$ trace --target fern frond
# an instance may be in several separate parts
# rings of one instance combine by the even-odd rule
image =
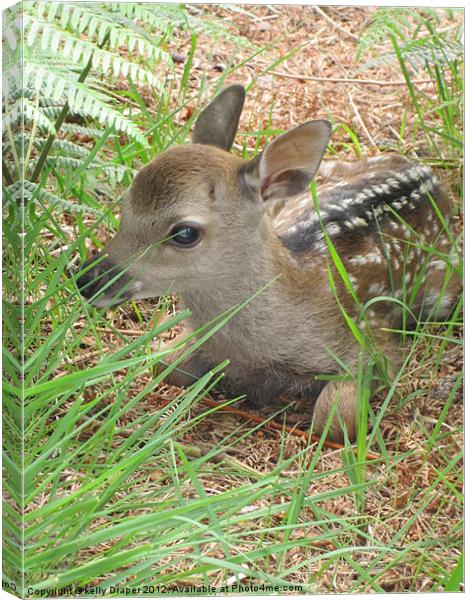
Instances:
[[[24,78],[26,82],[34,80],[35,86],[43,88],[45,95],[57,101],[64,93],[71,110],[75,113],[97,119],[101,123],[106,126],[113,126],[141,144],[147,147],[147,141],[134,123],[125,117],[118,111],[114,109],[108,104],[106,95],[72,78],[70,72],[63,69],[46,68],[36,63],[30,58],[24,69]]]
[[[53,105],[51,100],[50,104],[44,105],[42,104],[41,99],[39,103],[39,104],[44,115],[51,121],[55,121],[59,114],[61,109],[61,107],[57,105]]]
[[[415,40],[411,40],[399,45],[400,52],[403,58],[415,73],[427,65],[439,65],[444,67],[452,61],[459,61],[463,55],[463,45],[457,40],[452,40],[448,35],[443,43],[438,42],[431,36],[426,36]],[[396,54],[392,51],[382,52],[376,57],[366,62],[364,67],[368,67],[391,64],[396,59]]]
[[[154,36],[150,36],[142,27],[121,15],[120,12],[113,13],[110,6],[105,4],[77,3],[60,3],[65,8],[61,11],[60,20],[56,19],[56,14],[44,9],[40,16],[44,19],[41,24],[44,31],[48,30],[47,35],[57,31],[70,36],[69,43],[85,41],[80,37],[86,30],[88,41],[95,50],[102,42],[109,33],[109,47],[116,50],[122,47],[127,47],[130,53],[136,48],[143,59],[157,62],[164,61],[172,68],[173,63],[170,55],[159,46],[160,40]],[[30,34],[30,46],[40,29],[40,25],[35,25],[34,37]],[[40,21],[35,13],[32,17],[35,21]]]
[[[12,203],[19,203],[24,199],[25,205],[29,202],[33,202],[48,206],[50,208],[60,207],[74,213],[83,212],[91,213],[100,216],[100,212],[88,205],[79,205],[63,198],[44,189],[38,184],[26,180],[22,181],[18,181],[4,189],[6,192],[5,196],[8,200],[5,207]]]
[[[56,139],[53,143],[52,150],[58,153],[67,154],[77,157],[86,157],[90,151],[87,148],[69,141]],[[14,141],[18,154],[21,148],[27,147],[32,143],[36,150],[41,150],[48,138],[40,137],[32,137],[29,132],[24,131],[15,135]],[[10,140],[3,144],[3,148],[4,152],[8,152],[11,148]]]
[[[68,134],[90,135],[94,138],[102,139],[102,132],[97,130],[97,124],[124,133],[142,148],[148,147],[148,143],[129,111],[122,110],[121,97],[109,83],[112,79],[126,80],[159,89],[173,63],[165,45],[175,29],[201,29],[213,35],[229,35],[226,24],[218,22],[205,13],[197,11],[198,15],[209,16],[208,21],[190,14],[185,5],[140,3],[96,2],[46,2],[42,0],[30,0],[22,5],[25,26],[23,47],[17,48],[8,58],[10,89],[18,103],[11,102],[9,124],[24,122],[35,137],[23,139],[22,148],[27,147],[27,167],[33,167],[31,178],[36,183],[44,165],[64,170],[82,169],[84,164],[102,173],[110,180],[117,181],[128,175],[128,171],[119,165],[102,163],[94,153],[92,163],[88,148],[79,147]],[[23,108],[14,82],[19,80],[18,60],[20,48],[23,50],[24,66],[22,82],[26,100]],[[79,125],[64,123],[67,113],[80,117]],[[95,151],[100,151],[101,143]]]
[[[189,28],[188,16],[183,6],[175,4],[169,5],[164,4],[130,3],[111,2],[107,4],[111,12],[120,14],[131,20],[135,20],[146,25],[150,33],[153,30],[163,32],[168,34],[175,26],[185,30]]]
[[[374,49],[378,50],[383,42],[387,41],[391,32],[399,40],[407,40],[414,38],[416,28],[423,25],[426,17],[435,19],[438,18],[435,10],[430,8],[422,8],[419,13],[415,8],[401,7],[380,7],[375,10],[369,22],[366,23],[361,32],[356,52],[356,60],[358,61],[362,59],[364,55]]]
[[[87,157],[90,149],[85,146],[63,139],[54,139],[52,146],[51,156],[69,156],[79,158],[83,158]],[[34,141],[36,148],[42,149],[47,140],[44,138],[36,138]]]
[[[68,134],[93,138],[98,138],[102,134],[102,130],[92,127],[88,127],[79,125],[72,123],[64,123],[61,128],[63,132]]]
[[[6,8],[3,13],[2,26],[2,38],[5,43],[3,47],[3,65],[5,68],[5,56],[11,56],[12,52],[16,51],[21,44],[23,25],[22,22],[22,7],[20,3]]]
[[[140,67],[135,61],[131,61],[118,54],[100,48],[91,42],[77,37],[53,24],[35,19],[26,19],[26,24],[28,31],[26,38],[26,42],[29,47],[33,47],[39,42],[42,49],[48,48],[55,54],[60,50],[61,58],[68,58],[75,64],[84,67],[91,58],[93,69],[104,74],[111,74],[115,77],[130,75],[133,80],[142,83],[147,83],[160,89],[162,85],[156,76],[148,69]],[[172,64],[168,56],[158,48],[139,38],[133,37],[129,31],[120,31],[116,29],[110,29],[110,45],[117,47],[128,45],[129,51],[132,51],[137,43],[139,52],[143,55],[146,51],[149,58],[153,58],[156,63],[164,57]]]
[[[133,173],[133,170],[125,166],[112,163],[107,163],[99,161],[94,161],[87,165],[88,170],[94,170],[105,174],[110,183],[117,182],[121,182],[127,173]],[[63,155],[59,155],[51,153],[47,158],[45,163],[48,167],[63,170],[67,170],[76,171],[82,168],[83,164],[83,158],[79,158]],[[14,161],[8,160],[4,160],[7,167],[14,171],[16,165]],[[34,158],[29,161],[28,166],[33,169],[36,165],[39,159]]]
[[[52,134],[56,133],[53,122],[49,119],[45,111],[32,102],[27,97],[22,100],[20,98],[10,105],[6,104],[6,108],[3,117],[3,127],[9,127],[14,128],[18,126],[22,123],[35,123],[40,129]]]

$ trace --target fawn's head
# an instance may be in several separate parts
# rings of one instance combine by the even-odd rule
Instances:
[[[116,304],[127,299],[140,299],[164,294],[170,291],[183,292],[204,286],[227,285],[228,281],[243,277],[246,260],[263,242],[259,227],[266,208],[273,203],[303,192],[317,171],[331,132],[329,123],[323,120],[311,121],[299,126],[276,138],[253,160],[245,161],[229,153],[237,128],[245,96],[243,87],[235,85],[224,90],[200,115],[196,122],[191,144],[168,150],[141,169],[122,198],[121,229],[99,255],[86,262],[77,283],[81,292],[97,306]]]

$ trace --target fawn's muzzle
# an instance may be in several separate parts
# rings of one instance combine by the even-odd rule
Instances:
[[[81,294],[94,305],[100,307],[108,306],[118,304],[127,299],[129,288],[132,283],[131,279],[122,268],[117,265],[104,254],[94,256],[82,265],[81,270],[82,274],[77,279],[77,285]]]

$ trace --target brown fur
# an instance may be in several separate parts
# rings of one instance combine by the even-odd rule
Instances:
[[[319,165],[330,131],[324,121],[312,121],[276,139],[257,160],[244,161],[219,148],[204,143],[204,127],[211,127],[211,106],[216,107],[218,124],[227,108],[228,130],[235,131],[241,91],[229,87],[206,111],[197,132],[198,143],[169,150],[141,169],[123,200],[121,230],[105,249],[110,263],[129,270],[132,276],[128,289],[118,300],[143,298],[176,291],[192,312],[186,328],[193,331],[250,297],[269,282],[276,280],[214,335],[168,378],[173,383],[186,385],[226,358],[231,361],[226,370],[225,385],[234,394],[246,394],[251,400],[265,403],[286,392],[318,397],[313,425],[320,434],[339,393],[338,416],[333,419],[330,437],[342,438],[341,418],[351,439],[355,434],[356,387],[354,382],[329,382],[324,388],[314,380],[316,374],[341,373],[335,356],[354,372],[358,364],[359,348],[343,316],[328,280],[326,263],[333,264],[325,247],[310,246],[304,251],[291,251],[285,239],[300,224],[316,217],[308,185]],[[364,234],[360,227],[341,228],[332,238],[362,304],[381,293],[388,294],[402,284],[403,262],[409,242],[400,226],[384,217],[383,239],[390,242],[391,280],[376,233]],[[345,182],[354,191],[363,189],[380,179],[380,173],[410,169],[410,163],[398,156],[382,160],[362,161],[352,164],[339,163],[321,168],[325,181],[318,188],[318,203],[328,211],[339,185]],[[182,222],[195,224],[202,232],[201,241],[192,248],[182,248],[165,242],[174,226]],[[422,222],[430,212],[407,211],[402,213],[425,242],[434,243],[439,230],[433,219]],[[379,347],[391,349],[390,338],[379,330],[385,324],[390,325],[390,308],[382,305],[369,313],[370,324],[376,329]],[[358,308],[337,272],[333,269],[338,300],[350,314],[358,318]],[[428,286],[415,301],[422,303],[442,285],[444,270],[437,264],[430,268]],[[232,137],[214,127],[209,136],[211,145],[220,138],[220,148],[226,148]],[[449,199],[439,187],[436,200],[442,212],[448,217],[450,209]],[[453,303],[460,288],[456,277],[447,292],[446,305]],[[413,276],[424,261],[416,252],[406,267]],[[96,302],[102,306],[113,299],[105,293]],[[447,251],[444,240],[438,249]],[[232,103],[223,104],[229,96]],[[298,191],[307,189],[303,196]]]

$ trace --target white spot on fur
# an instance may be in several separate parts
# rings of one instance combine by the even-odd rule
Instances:
[[[316,242],[313,247],[314,252],[321,254],[325,253],[326,249],[326,244],[325,246],[324,240],[319,240],[321,241]]]
[[[455,299],[452,295],[446,294],[442,295],[442,291],[440,290],[431,289],[428,292],[425,299],[425,303],[427,307],[431,310],[432,314],[438,317],[444,316],[454,303]]]
[[[448,265],[447,264],[447,263],[441,260],[433,260],[429,263],[429,267],[430,269],[441,270],[446,270]]]
[[[369,284],[368,293],[369,294],[373,296],[377,295],[385,291],[385,287],[383,283],[376,283]]]
[[[345,198],[347,199],[342,199],[340,202],[341,207],[346,210],[349,206],[355,203],[355,198]]]
[[[427,180],[422,183],[421,184],[419,189],[422,194],[427,196],[427,195],[431,193],[434,188],[438,185],[438,179],[434,174],[427,179]],[[429,170],[429,175],[431,175],[431,172]]]
[[[408,203],[408,199],[406,196],[402,196],[402,197],[392,202],[391,205],[395,211],[399,211]]]
[[[329,223],[326,227],[327,234],[330,236],[333,236],[339,234],[341,231],[341,227],[336,223]]]
[[[354,275],[350,274],[348,274],[349,279],[352,286],[355,291],[357,291],[358,287],[358,283],[357,279]]]
[[[401,186],[401,184],[399,180],[398,179],[388,178],[386,181],[386,182],[389,187],[390,188],[395,189],[399,189]]]
[[[351,220],[351,221],[355,227],[361,227],[368,226],[368,224],[366,220],[360,217],[356,217]]]
[[[350,259],[350,264],[355,265],[363,265],[371,263],[374,264],[381,264],[383,261],[383,257],[379,251],[376,248],[375,250],[365,254],[357,255]]]
[[[328,213],[333,212],[338,212],[343,213],[344,211],[343,207],[337,204],[330,204],[332,205],[328,205]]]

